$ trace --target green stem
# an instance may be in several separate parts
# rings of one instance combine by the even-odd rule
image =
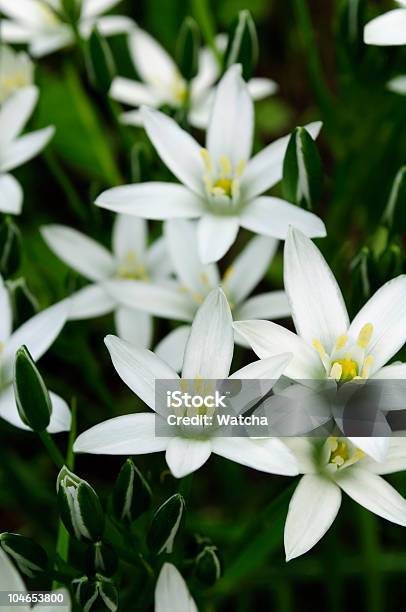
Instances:
[[[63,168],[56,156],[49,150],[44,151],[43,155],[51,173],[66,195],[69,204],[74,214],[78,216],[81,220],[86,220],[86,215],[83,208],[81,199],[76,190],[76,189]]]
[[[208,0],[191,0],[192,10],[199,25],[202,31],[204,39],[213,52],[220,68],[222,67],[222,60],[221,55],[217,47],[215,39],[215,27],[209,5]]]
[[[378,520],[376,516],[366,511],[362,507],[358,508],[360,529],[360,534],[362,550],[362,554],[364,558],[365,576],[365,595],[367,603],[366,609],[370,612],[382,612],[385,610],[383,585],[381,569],[381,557],[378,534]]]
[[[37,432],[47,451],[50,457],[58,469],[61,469],[65,463],[64,457],[61,453],[50,435],[46,430],[41,432]]]

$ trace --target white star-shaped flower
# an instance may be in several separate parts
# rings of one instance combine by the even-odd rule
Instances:
[[[27,54],[23,52],[17,52],[7,45],[0,45],[0,105],[15,91],[19,89],[33,84],[34,66],[31,60]]]
[[[400,7],[377,17],[367,23],[364,29],[364,42],[367,44],[382,46],[402,45],[406,44],[406,0],[396,0]]]

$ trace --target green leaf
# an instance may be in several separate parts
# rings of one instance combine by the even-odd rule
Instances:
[[[179,69],[183,77],[188,81],[192,79],[197,75],[198,67],[200,40],[200,30],[195,20],[190,17],[186,17],[180,29],[176,49],[176,58]]]
[[[150,550],[156,554],[160,554],[163,552],[171,553],[173,548],[174,540],[183,520],[185,505],[185,500],[181,494],[175,494],[168,499],[159,507],[154,516],[147,535],[147,543]]]
[[[14,381],[14,388],[17,407],[20,417],[25,424],[35,431],[44,431],[49,424],[52,411],[52,405],[49,393],[39,371],[26,346],[22,346],[17,351],[15,360]]]
[[[112,500],[113,511],[117,520],[132,522],[150,508],[152,492],[149,485],[134,463],[131,459],[127,459],[120,471],[113,489]]]
[[[86,64],[90,79],[94,87],[103,93],[107,94],[110,88],[113,79],[116,73],[116,69],[113,56],[107,41],[101,36],[96,27],[94,27],[88,40],[86,46]]]
[[[224,62],[225,70],[234,64],[242,64],[242,76],[246,81],[251,78],[255,69],[258,59],[259,52],[258,41],[255,25],[249,10],[242,10],[230,28],[228,39],[228,43],[224,58]]]
[[[398,172],[395,178],[387,204],[382,217],[382,222],[395,232],[400,234],[406,229],[405,215],[406,193],[406,166],[403,166]]]
[[[311,136],[304,127],[297,127],[292,132],[285,155],[283,167],[283,194],[286,199],[298,205],[311,209],[320,198],[322,186],[322,172],[320,156],[316,145]]]

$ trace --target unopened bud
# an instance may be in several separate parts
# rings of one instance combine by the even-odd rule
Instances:
[[[21,572],[30,578],[34,577],[47,569],[48,563],[47,555],[41,546],[31,539],[18,534],[5,532],[0,535],[0,546],[13,560],[16,564]]]
[[[110,546],[100,540],[91,545],[87,553],[86,562],[87,572],[92,575],[99,573],[105,576],[110,576],[114,574],[118,565],[118,560],[116,552]]]
[[[225,70],[234,64],[241,64],[243,77],[246,81],[250,79],[254,71],[258,59],[259,51],[257,34],[255,24],[249,11],[247,10],[242,10],[233,24],[229,32],[228,43],[225,55],[224,62]]]
[[[49,393],[38,369],[27,348],[23,346],[17,350],[15,361],[14,374],[14,389],[17,408],[21,419],[25,424],[35,431],[45,431],[49,424],[52,412],[52,405]]]
[[[118,594],[116,588],[112,580],[98,573],[93,580],[85,576],[72,582],[77,603],[84,612],[115,612],[118,608]]]
[[[196,559],[196,575],[200,581],[209,586],[213,585],[222,575],[222,564],[220,559],[218,550],[216,546],[205,546],[201,552],[198,555]]]
[[[150,550],[158,555],[164,552],[171,553],[173,549],[174,540],[179,529],[183,518],[185,507],[185,502],[183,496],[179,494],[174,494],[159,507],[154,516],[147,535],[147,543]]]
[[[117,520],[131,522],[149,509],[151,502],[151,490],[149,485],[134,463],[131,459],[127,459],[120,471],[114,486],[112,499],[113,505],[113,511]]]

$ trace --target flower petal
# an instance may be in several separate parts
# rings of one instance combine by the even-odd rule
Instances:
[[[162,567],[155,588],[155,612],[198,612],[196,605],[188,590],[187,586],[182,576],[173,564],[165,562]]]
[[[129,50],[136,69],[142,80],[158,90],[166,90],[169,96],[172,87],[176,82],[178,71],[174,61],[159,43],[145,31],[137,27],[135,31],[129,36]]]
[[[406,340],[406,275],[401,275],[385,284],[374,294],[357,315],[351,324],[349,331],[351,337],[356,338],[364,325],[370,323],[373,327],[373,333],[367,349],[373,358],[371,369],[371,375],[376,372],[391,359],[404,344]]]
[[[386,459],[389,447],[390,438],[386,437],[356,437],[348,436],[348,438],[354,445],[376,461],[383,461]],[[390,429],[388,426],[389,431],[390,433]]]
[[[38,87],[31,85],[26,87],[19,89],[12,94],[7,99],[2,105],[0,112],[0,144],[2,151],[1,160],[5,154],[9,145],[18,135],[30,117],[38,99]]]
[[[124,33],[130,33],[134,28],[134,21],[129,17],[117,15],[108,15],[97,18],[96,23],[99,34],[106,37]],[[86,38],[90,36],[93,24],[92,21],[83,21],[80,28],[82,36]]]
[[[32,57],[39,58],[72,44],[74,41],[73,35],[71,29],[68,25],[60,25],[56,31],[53,31],[39,35],[30,41],[29,50]]]
[[[328,354],[332,351],[339,336],[348,332],[349,320],[345,304],[339,287],[332,272],[319,250],[306,236],[296,229],[291,228],[285,245],[284,258],[284,280],[285,288],[292,310],[292,317],[298,334],[312,346],[313,340],[319,340]]]
[[[406,438],[402,437],[398,438],[390,438],[388,450],[385,459],[382,461],[376,461],[366,456],[360,463],[360,467],[376,474],[384,475],[406,470]]]
[[[48,143],[53,136],[55,131],[55,127],[51,126],[27,134],[15,140],[8,145],[5,152],[0,159],[0,167],[2,172],[6,172],[15,168],[23,164],[37,155]]]
[[[71,307],[69,315],[69,320],[81,320],[105,315],[112,311],[117,305],[116,301],[108,294],[102,285],[95,284],[84,287],[70,296],[71,303]]]
[[[254,116],[253,103],[245,83],[241,77],[241,65],[233,65],[228,69],[217,87],[207,134],[207,148],[213,159],[217,162],[221,156],[227,156],[234,168],[240,161],[247,161],[251,155],[254,124]]]
[[[286,560],[288,561],[309,551],[325,534],[333,523],[341,504],[341,493],[339,487],[332,481],[318,474],[306,474],[301,479],[291,499],[284,532]]]
[[[388,380],[406,380],[406,363],[396,363],[391,365],[383,367],[376,372],[371,378],[375,379]]]
[[[22,188],[16,179],[11,174],[0,175],[0,212],[8,214],[20,214],[22,208],[23,196]]]
[[[137,258],[142,260],[146,249],[148,228],[147,223],[144,219],[139,218],[129,215],[121,214],[116,216],[113,227],[112,244],[113,252],[116,257],[121,259],[127,257],[129,253],[135,254]]]
[[[19,2],[10,2],[7,0],[0,0],[0,10],[9,17],[15,19],[33,27],[43,26],[44,22],[44,16],[46,16],[47,12],[42,4],[41,0],[19,0]]]
[[[150,273],[153,279],[161,279],[166,277],[173,272],[173,266],[168,251],[168,246],[165,237],[161,236],[152,243],[147,250],[145,259],[147,271]]]
[[[121,77],[115,77],[112,82],[109,92],[110,97],[122,103],[134,106],[148,105],[148,106],[153,107],[159,105],[160,100],[154,91],[148,86],[136,81],[135,80]]]
[[[25,592],[26,588],[18,572],[6,553],[0,548],[0,590],[4,592],[17,591]],[[19,606],[15,607],[13,604],[13,609],[17,612],[24,612],[29,609],[25,606]]]
[[[181,478],[199,469],[207,461],[211,454],[211,444],[209,440],[197,440],[179,437],[175,437],[170,440],[166,450],[166,461],[172,473],[175,478]]]
[[[221,289],[214,289],[208,296],[198,310],[193,321],[192,328],[186,346],[182,374],[183,378],[192,379],[199,377],[207,379],[227,378],[232,360],[234,346],[231,311],[226,297]]]
[[[71,425],[71,413],[69,408],[65,400],[56,394],[50,391],[50,395],[52,406],[52,413],[50,422],[47,429],[48,433],[57,433],[61,432],[70,431]]]
[[[232,379],[249,379],[247,380],[259,379],[278,380],[286,369],[293,356],[291,353],[284,353],[255,361],[234,372],[229,378]]]
[[[406,75],[399,75],[387,82],[387,89],[395,93],[402,95],[406,95]]]
[[[154,410],[155,402],[155,379],[175,379],[179,378],[175,371],[153,353],[147,349],[136,347],[121,339],[112,335],[108,335],[105,339],[105,343],[109,351],[114,366],[118,374],[128,387],[150,407]]]
[[[273,474],[294,476],[298,474],[298,468],[296,460],[292,452],[279,440],[275,438],[271,439],[258,439],[231,437],[213,437],[211,440],[212,448],[212,452],[235,462],[257,470]]]
[[[249,200],[268,190],[282,179],[283,167],[283,162],[286,151],[291,136],[290,134],[275,141],[262,150],[250,160],[242,177],[241,188],[245,198]],[[322,126],[322,122],[314,122],[304,126],[313,138],[317,138]]]
[[[285,374],[290,377],[298,380],[303,379],[320,379],[324,373],[316,351],[312,349],[309,345],[298,336],[285,328],[269,321],[258,320],[260,321],[239,321],[234,323],[235,330],[246,340],[257,355],[262,359],[276,355],[285,352],[293,354],[293,358],[287,367]]]
[[[32,431],[20,418],[16,404],[14,393],[13,385],[10,384],[0,391],[0,417],[12,425],[25,431]],[[48,433],[58,433],[70,430],[71,422],[71,413],[65,401],[54,393],[50,392],[50,396],[52,404],[52,413],[50,422],[47,428]]]
[[[124,307],[119,307],[115,313],[115,323],[118,336],[122,339],[142,348],[149,348],[152,341],[153,329],[151,316],[147,313],[136,309],[132,309]]]
[[[198,224],[197,236],[198,242],[199,255],[202,263],[206,264],[215,262],[222,258],[234,242],[238,233],[239,225],[239,218],[236,216],[221,216],[205,214],[201,219]]]
[[[1,22],[1,34],[2,42],[23,43],[29,42],[32,36],[32,32],[31,28],[13,21],[7,20],[3,18]],[[1,7],[1,0],[0,1],[0,9]]]
[[[367,44],[384,46],[389,45],[402,45],[406,44],[406,11],[403,7],[388,12],[379,16],[367,23],[364,29],[364,42]]]
[[[155,423],[156,415],[147,412],[116,417],[96,425],[78,436],[74,444],[73,450],[77,453],[84,453],[114,455],[136,455],[162,451],[166,449],[169,439],[155,436]]]
[[[109,10],[121,1],[119,0],[84,0],[81,15],[82,18],[94,17]]]
[[[182,185],[160,182],[144,183],[114,187],[100,194],[95,202],[98,206],[115,212],[128,214],[150,219],[191,218],[200,216],[204,210],[203,200],[198,197]]]
[[[247,85],[249,93],[254,101],[263,99],[269,96],[274,94],[278,90],[278,86],[276,82],[270,79],[266,78],[253,78],[248,81]]]
[[[290,306],[285,291],[275,291],[257,295],[247,300],[240,306],[236,310],[234,314],[235,318],[243,320],[258,319],[265,319],[272,320],[280,318],[286,318],[290,316]]]
[[[279,198],[263,196],[249,202],[243,210],[240,219],[241,226],[253,232],[285,240],[288,233],[289,226],[294,226],[310,237],[324,237],[326,234],[325,226],[322,220],[314,214]]]
[[[184,359],[184,355],[187,341],[189,337],[191,329],[191,326],[187,325],[183,325],[177,327],[164,337],[156,346],[154,350],[155,354],[177,372],[181,371]]]
[[[370,511],[385,519],[402,526],[406,526],[406,500],[390,485],[381,477],[366,470],[356,467],[352,467],[346,470],[342,470],[336,478],[337,484],[355,501]]]
[[[41,235],[49,247],[61,260],[88,279],[96,281],[100,281],[109,277],[114,273],[116,266],[114,259],[109,251],[103,246],[91,238],[72,228],[61,225],[49,225],[41,227]]]

